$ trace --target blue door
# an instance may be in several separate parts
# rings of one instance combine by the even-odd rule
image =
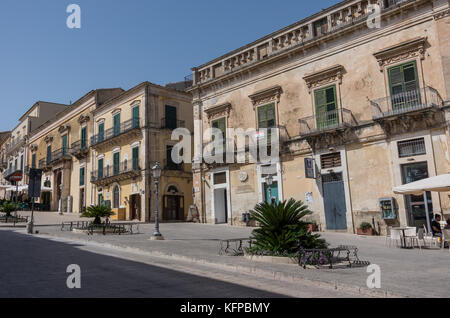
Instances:
[[[265,190],[265,200],[267,203],[271,203],[272,199],[273,198],[274,198],[276,203],[279,203],[278,184],[277,182],[274,182],[270,188],[271,190],[269,194],[269,186],[266,184],[264,184]]]
[[[322,175],[323,190],[324,204],[326,220],[327,230],[347,230],[346,206],[345,193],[343,178],[342,174],[332,174],[328,175]]]

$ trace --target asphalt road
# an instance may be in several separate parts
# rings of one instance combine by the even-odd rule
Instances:
[[[145,298],[174,298],[268,298],[286,297],[279,294],[246,287],[209,278],[194,275],[166,268],[91,252],[83,249],[76,245],[33,237],[10,231],[0,231],[0,297],[5,298],[23,297],[30,298],[54,297],[59,298],[80,297]],[[69,289],[66,284],[67,279],[70,274],[66,273],[67,267],[72,264],[78,264],[81,269],[81,289]]]

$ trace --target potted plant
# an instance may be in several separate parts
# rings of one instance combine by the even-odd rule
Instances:
[[[2,206],[1,209],[6,215],[6,217],[11,217],[11,213],[15,211],[16,211],[16,207],[15,203],[6,201],[4,201]]]
[[[310,233],[314,232],[318,232],[319,231],[319,227],[315,221],[314,221],[308,224],[308,232]]]
[[[363,222],[357,230],[357,234],[360,235],[368,236],[372,236],[374,235],[374,231],[372,226],[371,224],[367,222]]]
[[[92,206],[88,207],[84,213],[83,212],[82,217],[90,218],[94,218],[93,225],[101,225],[102,223],[101,218],[110,217],[108,216],[114,215],[114,212],[112,212],[111,208],[105,205],[98,205],[96,206]]]

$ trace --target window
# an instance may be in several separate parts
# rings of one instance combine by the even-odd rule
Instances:
[[[172,158],[172,154],[173,146],[166,146],[166,159],[167,157],[166,163],[167,169],[172,170],[178,170],[180,166],[174,162]]]
[[[114,129],[113,127],[114,134],[115,136],[119,134],[120,134],[120,113],[119,113],[115,115],[114,114],[113,120]]]
[[[83,127],[81,130],[81,149],[83,150],[87,148],[87,127]]]
[[[339,153],[331,153],[333,154],[329,154],[323,155],[321,157],[321,168],[324,169],[330,169],[338,167],[341,167],[342,164],[341,159],[341,154]]]
[[[103,171],[104,163],[104,159],[99,159],[98,162],[98,178],[99,180],[103,178]]]
[[[132,109],[132,127],[135,128],[139,128],[140,126],[139,106],[137,106]]]
[[[120,172],[120,154],[121,153],[117,152],[113,154],[113,173],[114,175],[118,175]]]
[[[36,154],[32,154],[31,165],[31,166],[34,170],[36,167]]]
[[[14,170],[17,171],[18,169],[18,159],[16,158],[14,162]]]
[[[51,160],[52,150],[51,145],[48,145],[47,148],[47,164],[49,164],[50,163],[52,159]]]
[[[62,156],[66,156],[67,154],[68,137],[69,136],[65,135],[62,138]]]
[[[113,194],[113,208],[118,209],[120,206],[120,190],[118,186],[117,185],[114,187]]]
[[[133,170],[139,170],[139,147],[136,147],[132,149],[132,166]]]
[[[104,123],[102,122],[103,123],[99,123],[98,128],[98,141],[100,142],[104,140]]]
[[[317,128],[321,130],[337,124],[339,123],[339,117],[337,109],[337,103],[336,86],[335,85],[320,89],[314,91],[314,95],[316,112]]]
[[[166,105],[165,108],[165,128],[170,129],[176,129],[177,127],[177,111],[176,107]]]
[[[316,36],[320,36],[327,33],[328,29],[328,20],[329,19],[325,18],[318,21],[314,22],[314,35]]]
[[[425,155],[426,153],[426,149],[424,137],[419,139],[417,139],[400,142],[398,144],[398,148],[399,156],[400,158],[404,158],[421,155]]]
[[[398,66],[393,67],[388,70],[389,82],[390,91],[391,95],[392,106],[393,110],[396,110],[415,106],[419,104],[421,99],[420,94],[418,82],[418,76],[416,62],[415,61]]]
[[[20,157],[20,165],[19,170],[25,169],[24,168],[24,157],[22,154]]]
[[[81,167],[80,170],[80,186],[84,186],[85,184],[85,167]]]
[[[222,172],[224,173],[215,173],[213,178],[214,184],[215,185],[225,184],[227,183],[227,179],[226,172]]]
[[[226,118],[219,118],[221,119],[214,120],[212,123],[212,128],[218,129],[222,132],[223,142],[226,143]]]
[[[258,128],[261,129],[266,129],[275,128],[276,124],[275,108],[275,104],[272,103],[258,108]]]

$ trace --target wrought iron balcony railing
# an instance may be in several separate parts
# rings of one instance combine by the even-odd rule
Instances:
[[[13,175],[14,174],[20,172],[22,172],[22,169],[19,167],[12,167],[7,169],[3,172],[3,176],[6,180],[7,179]]]
[[[306,117],[299,120],[300,128],[300,136],[319,134],[323,132],[349,127],[353,127],[357,125],[357,122],[350,110],[344,108],[340,108],[335,110],[319,113],[313,116]]]
[[[375,100],[370,101],[374,119],[378,119],[424,110],[430,108],[439,108],[443,106],[443,100],[437,90],[428,86],[427,87],[408,91],[390,96],[385,97]]]
[[[102,133],[100,133],[91,137],[91,146],[94,146],[111,139],[126,133],[132,130],[141,128],[140,125],[140,120],[139,118],[135,118],[124,122],[119,125],[119,126],[111,128],[107,130]]]
[[[91,182],[95,183],[100,181],[118,176],[133,172],[138,172],[141,170],[140,165],[138,159],[134,159],[130,161],[124,161],[117,165],[107,166],[101,169],[96,170],[91,173]]]
[[[52,152],[51,156],[52,157],[48,159],[47,162],[49,164],[56,162],[65,158],[69,158],[70,154],[70,149],[66,148],[62,148]]]

